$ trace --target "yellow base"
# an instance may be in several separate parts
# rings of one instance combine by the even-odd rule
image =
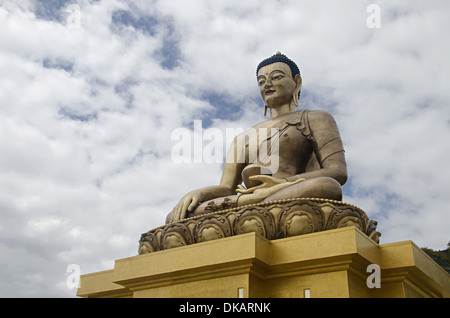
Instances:
[[[128,258],[117,260],[114,269],[81,276],[77,295],[83,297],[175,297],[234,298],[239,296],[255,298],[301,298],[306,296],[326,298],[397,297],[450,297],[450,275],[438,265],[411,241],[378,245],[355,227],[346,227],[338,229],[269,241],[254,233],[249,233]],[[377,282],[369,277],[376,272],[366,270],[370,264],[377,264],[380,268],[380,288],[369,288],[367,284],[368,277],[370,282]]]

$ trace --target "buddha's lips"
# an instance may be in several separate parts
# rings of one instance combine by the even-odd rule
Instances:
[[[275,92],[275,90],[266,90],[265,93],[265,95],[269,95]]]

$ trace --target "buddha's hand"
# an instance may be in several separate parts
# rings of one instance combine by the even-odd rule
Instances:
[[[250,181],[254,182],[259,184],[255,186],[248,189],[241,185],[237,186],[236,192],[243,194],[247,194],[254,193],[256,190],[269,188],[283,184],[287,185],[286,186],[303,181],[305,179],[299,179],[294,182],[289,182],[285,179],[281,179],[266,175],[255,175],[249,177]]]
[[[265,175],[250,176],[256,181],[258,181],[262,183],[252,188],[246,189],[239,184],[235,192],[242,193],[238,200],[238,205],[240,206],[260,202],[268,197],[273,194],[281,190],[290,186],[301,182],[306,179],[297,179],[296,181],[290,182],[284,179],[280,179]]]
[[[201,201],[203,197],[203,195],[201,191],[197,190],[190,192],[184,196],[174,208],[171,213],[171,218],[170,222],[175,222],[181,220],[185,218],[187,213],[192,211]]]

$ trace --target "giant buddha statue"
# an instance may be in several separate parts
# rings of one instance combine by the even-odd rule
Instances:
[[[219,184],[194,190],[186,194],[167,216],[165,225],[141,235],[139,252],[143,253],[254,231],[270,239],[303,234],[346,226],[356,226],[377,242],[380,235],[376,230],[376,221],[370,221],[361,209],[342,202],[342,187],[347,179],[347,171],[344,148],[337,125],[331,114],[322,110],[297,110],[302,84],[302,79],[298,66],[280,51],[257,65],[256,78],[264,105],[264,115],[271,117],[249,129],[254,133],[244,132],[236,137],[227,155],[221,179]]]
[[[275,136],[265,132],[272,149],[278,146],[278,171],[272,171],[266,162],[249,163],[251,144],[261,145],[262,141],[238,140],[250,135],[244,132],[236,137],[225,164],[220,184],[192,191],[184,196],[169,215],[167,221],[172,222],[203,213],[212,199],[216,205],[242,206],[252,203],[292,198],[321,198],[342,200],[342,186],[347,180],[347,171],[344,150],[336,122],[329,113],[321,110],[295,110],[299,103],[302,80],[299,69],[295,63],[280,52],[260,62],[257,68],[257,80],[264,105],[264,113],[269,110],[270,118],[252,127],[255,132],[251,137],[258,138],[261,131],[275,128],[277,132]],[[258,153],[252,157],[260,159],[261,155]]]

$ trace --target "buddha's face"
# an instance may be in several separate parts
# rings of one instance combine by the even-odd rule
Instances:
[[[289,104],[292,100],[294,92],[296,89],[296,83],[293,78],[289,66],[286,64],[281,62],[277,62],[265,66],[259,69],[257,79],[263,101],[268,107],[273,108],[286,104]]]

